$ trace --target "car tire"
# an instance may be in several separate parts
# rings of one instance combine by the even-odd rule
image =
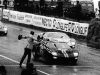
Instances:
[[[77,59],[73,59],[71,62],[71,64],[76,65],[77,65]]]
[[[7,33],[3,34],[6,36],[7,36]]]
[[[46,59],[47,63],[53,63],[54,61],[51,55],[49,54],[47,54]]]

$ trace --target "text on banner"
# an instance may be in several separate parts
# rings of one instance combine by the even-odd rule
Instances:
[[[88,25],[83,24],[79,23],[66,20],[67,21],[59,19],[54,19],[53,22],[53,28],[55,29],[64,31],[72,33],[79,35],[87,36],[88,29]]]

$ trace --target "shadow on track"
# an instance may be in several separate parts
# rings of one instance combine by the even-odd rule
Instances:
[[[75,63],[75,64],[70,62],[67,60],[56,60],[48,61],[42,58],[40,58],[36,60],[35,61],[33,57],[33,61],[38,62],[40,62],[44,64],[45,65],[49,65],[47,66],[51,65],[49,66],[54,65],[67,66],[77,66],[77,63]]]

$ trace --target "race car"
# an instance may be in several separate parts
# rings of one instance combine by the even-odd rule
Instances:
[[[45,40],[54,41],[62,42],[66,42],[70,47],[75,48],[76,40],[72,38],[70,38],[67,34],[60,32],[46,32],[38,34],[37,39],[40,40],[41,40],[42,37],[44,41]]]
[[[8,30],[6,26],[5,27],[1,21],[0,24],[0,35],[5,35],[6,36],[8,32]]]
[[[55,60],[53,61],[63,59],[66,61],[70,61],[72,63],[76,64],[78,59],[79,53],[75,48],[75,47],[73,49],[73,47],[75,44],[75,42],[73,43],[69,37],[64,33],[58,32],[44,32],[46,33],[39,34],[37,37],[37,39],[40,44],[35,45],[34,48],[35,49],[33,53],[34,60],[35,59],[39,59],[39,57],[45,58],[47,61],[52,61]]]

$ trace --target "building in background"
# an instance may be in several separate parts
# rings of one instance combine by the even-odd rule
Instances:
[[[4,6],[5,1],[7,1],[7,6],[10,7],[14,7],[14,0],[0,0],[0,6]]]
[[[0,0],[0,5],[3,5],[4,0]]]
[[[8,0],[8,1],[7,5],[11,7],[14,7],[14,0]]]

